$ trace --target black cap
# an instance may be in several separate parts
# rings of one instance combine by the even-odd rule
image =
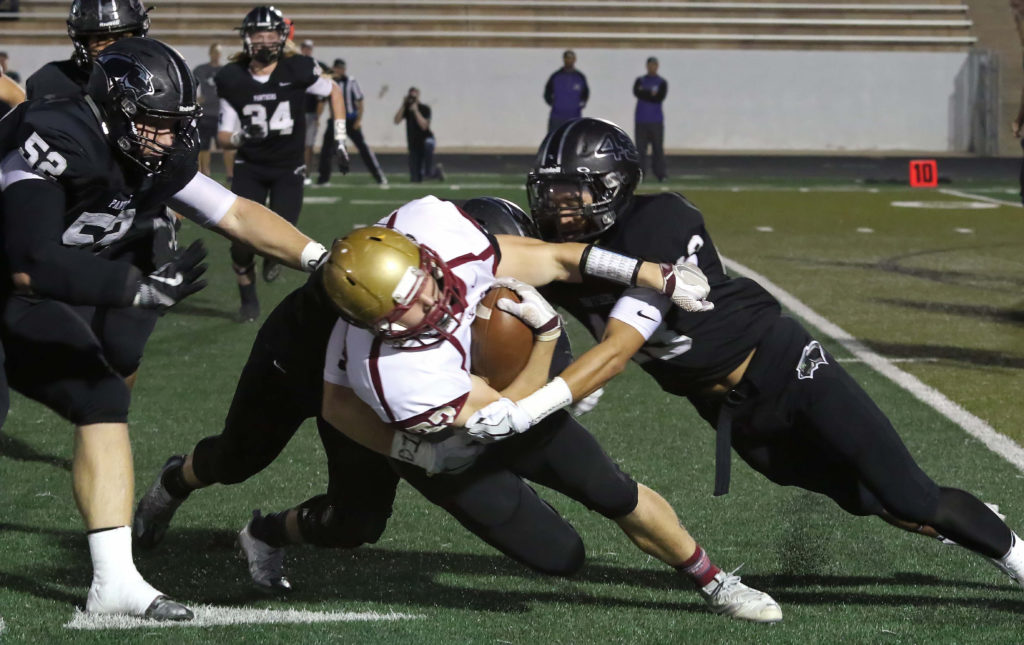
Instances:
[[[647,59],[646,63],[651,64],[649,63],[653,63],[657,64],[658,60],[655,56],[651,56]]]
[[[346,66],[346,64],[344,60],[340,58],[336,58],[333,62],[333,66]]]

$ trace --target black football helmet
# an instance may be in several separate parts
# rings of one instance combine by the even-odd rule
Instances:
[[[67,22],[68,34],[74,45],[74,61],[81,66],[88,66],[91,62],[88,47],[89,37],[123,33],[141,37],[147,34],[150,26],[149,11],[140,0],[72,0]]]
[[[480,197],[471,199],[459,204],[460,208],[492,235],[514,235],[528,237],[539,238],[540,234],[530,216],[517,205],[511,201],[496,197]]]
[[[243,19],[242,26],[238,28],[242,37],[244,53],[251,59],[264,64],[272,63],[280,58],[291,29],[281,11],[272,6],[258,6],[250,11]],[[252,43],[251,35],[258,32],[273,32],[279,35],[278,42],[270,46]]]
[[[642,178],[638,149],[626,132],[611,122],[593,118],[581,118],[566,122],[548,134],[541,145],[533,168],[527,176],[528,199],[533,217],[543,239],[549,241],[580,241],[594,238],[612,226],[617,216],[629,208],[635,190]]]
[[[95,61],[86,90],[87,97],[95,106],[113,146],[127,159],[143,169],[147,173],[157,173],[170,163],[198,153],[197,120],[202,113],[197,101],[196,83],[188,65],[178,51],[153,38],[127,38],[116,42],[102,51]],[[139,131],[138,123],[151,125],[161,130],[170,129],[174,135],[171,144],[161,143]]]

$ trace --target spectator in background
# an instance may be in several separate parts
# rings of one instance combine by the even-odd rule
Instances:
[[[209,47],[209,62],[199,65],[193,70],[199,91],[198,101],[204,111],[198,125],[198,130],[200,138],[199,171],[208,176],[211,176],[211,154],[210,150],[216,142],[216,137],[220,107],[214,78],[221,67],[220,59],[221,55],[221,47],[217,42]],[[233,173],[234,150],[224,152],[224,162],[227,174],[227,180],[230,185]]]
[[[394,124],[399,124],[404,118],[406,122],[409,159],[410,181],[415,183],[422,182],[423,178],[435,178],[442,182],[445,178],[442,164],[433,165],[433,159],[436,142],[433,134],[430,129],[431,110],[429,106],[419,102],[419,89],[411,86],[394,116]]]
[[[357,81],[346,74],[346,62],[339,58],[334,60],[332,68],[332,76],[342,91],[347,112],[345,116],[347,136],[357,147],[363,162],[378,184],[383,186],[388,184],[377,159],[366,143],[361,130],[361,122],[364,110],[364,96]],[[316,185],[321,186],[328,184],[333,164],[333,154],[324,154],[324,151],[331,151],[335,149],[333,128],[327,128],[324,135]]]
[[[305,176],[304,185],[312,184],[310,177],[311,173],[314,147],[319,124],[319,118],[323,108],[323,100],[316,95],[308,94],[305,100],[305,121],[306,125],[305,136],[304,170]],[[313,55],[314,41],[305,38],[300,45],[300,51],[302,55],[313,58],[324,73],[330,73],[329,69],[324,62],[317,60]]]
[[[17,72],[9,69],[9,57],[7,51],[0,51],[0,72],[4,75],[8,77],[13,81],[20,84],[21,82],[20,74]]]
[[[551,108],[548,124],[548,132],[552,131],[564,122],[581,117],[582,111],[589,98],[589,89],[585,76],[575,68],[576,56],[572,50],[566,50],[563,54],[563,67],[552,74],[547,81],[544,92],[544,100]]]
[[[1024,49],[1024,0],[1010,0],[1009,4],[1014,15],[1015,22],[1022,46]],[[1014,136],[1020,138],[1022,134],[1022,127],[1024,127],[1024,88],[1022,88],[1021,103],[1016,117],[1011,126]],[[1020,183],[1022,204],[1024,202],[1024,162],[1022,162],[1020,173]],[[1021,145],[1024,149],[1024,140],[1021,140]]]
[[[667,82],[657,74],[659,66],[658,59],[652,56],[647,59],[646,64],[647,74],[637,78],[633,87],[633,93],[637,100],[635,115],[635,136],[640,158],[640,169],[646,171],[647,165],[646,161],[648,148],[650,144],[653,173],[659,181],[664,181],[666,177],[663,143],[664,137],[664,118],[662,105],[667,93]]]

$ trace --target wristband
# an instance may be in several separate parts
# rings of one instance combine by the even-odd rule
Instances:
[[[548,383],[530,395],[516,402],[516,405],[530,417],[532,426],[552,413],[572,403],[573,395],[567,383],[560,377],[556,377]]]
[[[395,431],[390,450],[390,456],[395,459],[415,465],[421,466],[422,464],[417,462],[418,455],[422,461],[423,455],[421,455],[420,450],[424,443],[425,439],[400,431]]]
[[[334,119],[333,123],[335,140],[339,142],[343,142],[347,139],[346,123],[346,119]]]
[[[312,273],[322,264],[322,260],[326,258],[328,251],[323,245],[315,241],[309,241],[301,253],[300,265],[302,270],[308,273]]]
[[[581,256],[580,263],[580,271],[582,275],[605,279],[620,284],[631,286],[636,286],[637,278],[642,261],[632,257],[620,254],[592,245],[588,245]]]
[[[229,142],[232,147],[236,148],[240,148],[244,140],[244,133],[241,131],[236,131],[231,134]]]

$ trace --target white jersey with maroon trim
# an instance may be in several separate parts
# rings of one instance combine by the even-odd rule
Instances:
[[[494,281],[498,262],[498,255],[489,238],[475,222],[450,203],[429,196],[408,203],[376,224],[400,231],[436,252],[460,282],[459,287],[465,297],[466,309],[455,328],[450,330],[452,340],[444,340],[425,349],[415,350],[381,341],[368,330],[352,326],[341,319],[336,323],[328,345],[324,373],[325,381],[350,388],[385,421],[412,432],[427,433],[438,431],[451,424],[462,408],[470,391],[470,331],[477,306]]]

